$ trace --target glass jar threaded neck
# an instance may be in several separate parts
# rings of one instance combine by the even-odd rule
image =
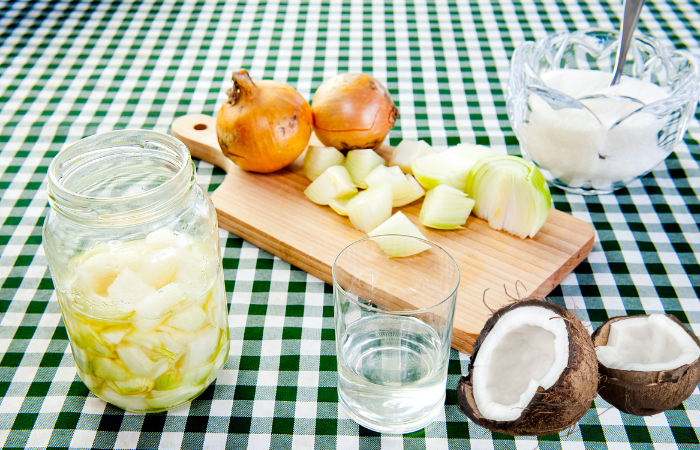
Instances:
[[[178,140],[168,135],[153,131],[139,130],[118,130],[87,137],[66,147],[52,161],[48,170],[48,198],[52,210],[73,220],[96,226],[110,226],[132,224],[162,216],[175,207],[195,183],[196,174],[188,149]]]

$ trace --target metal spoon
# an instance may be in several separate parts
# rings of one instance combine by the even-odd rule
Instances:
[[[621,77],[626,60],[628,50],[638,23],[639,17],[645,0],[625,0],[624,10],[621,31],[621,39],[617,54],[617,59],[615,65],[613,78],[610,86],[616,85],[619,81]]]

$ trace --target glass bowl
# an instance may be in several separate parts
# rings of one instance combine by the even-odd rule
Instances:
[[[523,157],[535,163],[552,185],[570,192],[589,195],[611,193],[651,171],[669,155],[681,140],[695,111],[700,93],[700,61],[689,52],[667,49],[652,37],[637,34],[630,46],[622,79],[616,87],[609,87],[619,44],[619,31],[599,29],[589,29],[568,33],[554,34],[539,42],[526,42],[516,48],[512,58],[507,97],[508,117],[519,141]]]

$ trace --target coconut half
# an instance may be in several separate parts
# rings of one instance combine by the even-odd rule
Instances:
[[[592,335],[598,359],[598,369],[601,376],[599,395],[612,405],[625,413],[637,415],[653,415],[676,407],[691,395],[700,380],[700,340],[681,323],[675,316],[658,314],[616,317],[604,322]]]
[[[490,430],[506,434],[528,436],[556,433],[573,425],[586,413],[596,395],[598,383],[597,364],[592,342],[586,329],[576,317],[557,305],[538,300],[526,300],[511,304],[499,310],[487,321],[474,347],[467,376],[461,378],[458,387],[458,399],[460,408],[473,422]]]

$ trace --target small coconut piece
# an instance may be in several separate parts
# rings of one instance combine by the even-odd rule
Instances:
[[[522,300],[501,308],[487,321],[475,344],[470,362],[468,375],[461,378],[457,388],[459,407],[473,422],[492,431],[515,436],[530,436],[557,433],[574,425],[588,410],[596,394],[598,384],[597,363],[591,338],[580,320],[561,307],[541,300]]]
[[[598,357],[598,370],[601,375],[599,395],[605,400],[625,413],[643,416],[656,414],[676,407],[691,395],[700,381],[700,340],[674,316],[658,314],[626,316],[612,318],[603,323],[592,336]]]

